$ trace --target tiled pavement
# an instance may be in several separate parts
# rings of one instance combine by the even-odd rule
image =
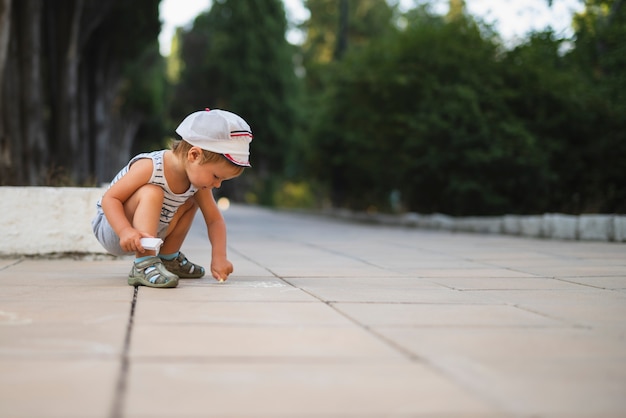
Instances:
[[[223,285],[211,279],[185,280],[175,289],[132,288],[125,283],[131,259],[68,260],[0,259],[0,418],[41,417],[85,418],[204,417],[304,417],[362,418],[397,417],[626,417],[626,244],[532,240],[513,237],[456,234],[345,223],[322,218],[236,206],[225,212],[229,229],[229,255],[236,271]],[[208,265],[209,245],[200,222],[193,229],[184,250],[190,259]]]

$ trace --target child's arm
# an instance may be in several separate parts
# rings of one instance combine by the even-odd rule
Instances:
[[[227,259],[226,240],[226,227],[225,222],[221,213],[217,206],[212,193],[211,189],[200,189],[195,195],[196,201],[203,215],[207,227],[208,235],[212,248],[211,272],[214,278],[218,280],[226,280],[233,271],[233,264]]]
[[[132,164],[127,174],[125,175],[108,189],[104,195],[101,202],[103,210],[108,221],[120,239],[120,245],[124,251],[131,252],[145,252],[139,240],[143,237],[149,237],[150,235],[139,231],[134,228],[126,213],[124,205],[127,201],[139,188],[148,183],[152,174],[153,166],[151,159],[140,159]]]

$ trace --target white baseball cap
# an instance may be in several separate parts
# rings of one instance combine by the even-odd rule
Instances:
[[[249,145],[253,137],[250,126],[240,116],[228,111],[216,109],[194,112],[186,117],[175,131],[187,142],[202,149],[221,154],[235,165],[246,167],[250,167],[249,158]]]

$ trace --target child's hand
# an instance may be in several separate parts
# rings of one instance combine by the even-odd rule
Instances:
[[[227,280],[229,274],[233,273],[233,267],[232,263],[225,258],[221,259],[216,259],[214,258],[211,263],[211,272],[213,277],[217,280],[221,282]]]
[[[151,235],[143,233],[133,228],[127,228],[120,232],[120,245],[123,250],[127,252],[137,252],[141,253],[146,252],[141,244],[141,238],[149,238]]]

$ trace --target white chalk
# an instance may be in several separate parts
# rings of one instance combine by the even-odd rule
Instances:
[[[154,250],[158,253],[159,250],[164,241],[159,238],[141,238],[141,243],[144,249],[149,250]]]

